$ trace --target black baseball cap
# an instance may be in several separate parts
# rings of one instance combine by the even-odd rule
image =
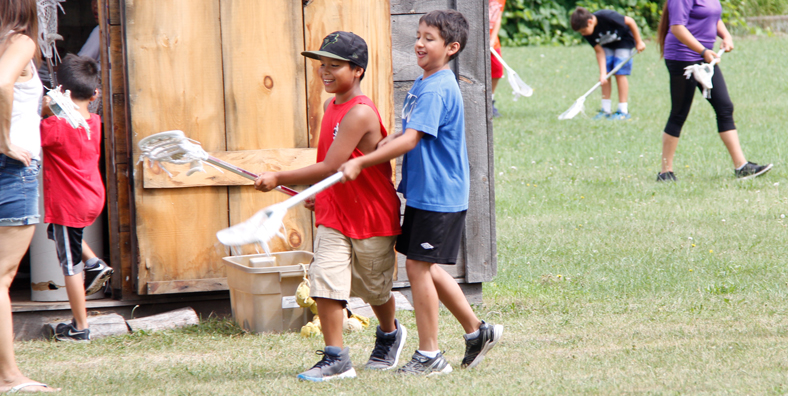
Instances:
[[[368,53],[366,41],[352,32],[336,31],[326,36],[323,41],[319,51],[305,51],[300,54],[310,58],[319,60],[320,56],[347,61],[363,68],[366,70],[368,61]]]

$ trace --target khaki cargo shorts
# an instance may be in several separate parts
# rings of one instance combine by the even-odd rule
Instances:
[[[318,229],[315,244],[315,257],[309,271],[309,277],[311,285],[311,297],[339,300],[347,300],[352,296],[356,296],[373,306],[382,305],[390,299],[394,273],[396,266],[396,255],[393,249],[397,236],[374,237],[363,239],[352,239],[335,230],[321,225]]]

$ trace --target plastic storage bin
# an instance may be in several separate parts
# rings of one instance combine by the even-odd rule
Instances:
[[[313,253],[304,251],[274,252],[270,257],[262,254],[223,257],[227,272],[227,280],[230,291],[232,312],[235,322],[245,330],[255,333],[270,332],[280,332],[299,329],[312,319],[311,311],[296,305],[294,295],[304,275],[304,264],[308,268],[313,259]]]

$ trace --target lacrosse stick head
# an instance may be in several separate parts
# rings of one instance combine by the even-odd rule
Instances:
[[[511,72],[507,74],[507,79],[513,91],[514,99],[512,100],[516,101],[520,96],[529,97],[533,94],[532,88],[525,83],[519,76],[516,72]]]
[[[78,111],[79,106],[75,104],[71,98],[69,90],[65,90],[65,94],[62,90],[62,86],[58,86],[53,89],[47,91],[47,95],[50,99],[49,106],[55,116],[66,120],[72,128],[76,129],[82,126],[85,130],[89,141],[90,139],[90,128],[86,120]]]
[[[141,152],[138,163],[143,161],[147,157],[150,161],[165,162],[176,164],[190,164],[190,170],[185,174],[190,175],[196,171],[205,172],[201,161],[208,159],[208,155],[202,148],[199,143],[186,137],[182,131],[178,130],[172,130],[154,134],[144,138],[138,142],[138,146]],[[169,173],[162,165],[162,169]]]
[[[557,117],[560,120],[565,120],[574,118],[579,113],[584,111],[584,105],[585,97],[581,97],[566,111]]]
[[[259,211],[250,218],[243,222],[217,232],[217,239],[223,244],[230,247],[234,247],[249,244],[257,244],[261,245],[267,254],[271,253],[268,244],[270,240],[277,236],[285,240],[283,231],[286,231],[283,222],[284,217],[287,213],[287,207],[280,204],[275,204]]]

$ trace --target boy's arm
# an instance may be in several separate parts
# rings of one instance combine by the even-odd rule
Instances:
[[[360,173],[365,168],[389,161],[402,155],[413,149],[423,137],[424,133],[408,127],[404,133],[400,134],[385,144],[380,146],[374,151],[366,155],[350,160],[340,166],[338,170],[345,174],[342,180],[343,182],[355,179]]]
[[[636,45],[636,49],[639,53],[645,50],[646,46],[641,37],[639,29],[636,23],[633,18],[627,16],[624,18],[625,24],[629,27],[631,31]]]
[[[593,47],[597,60],[600,72],[599,80],[601,85],[606,85],[607,81],[606,77],[607,73],[606,58],[604,49],[598,44]]]
[[[261,191],[269,191],[280,185],[303,185],[316,183],[336,173],[341,164],[348,160],[364,136],[379,127],[379,121],[373,109],[365,105],[356,105],[343,117],[334,141],[331,145],[323,161],[303,168],[288,171],[274,172],[265,172],[260,175],[255,182],[255,188]],[[321,133],[331,133],[334,131],[321,131]]]

